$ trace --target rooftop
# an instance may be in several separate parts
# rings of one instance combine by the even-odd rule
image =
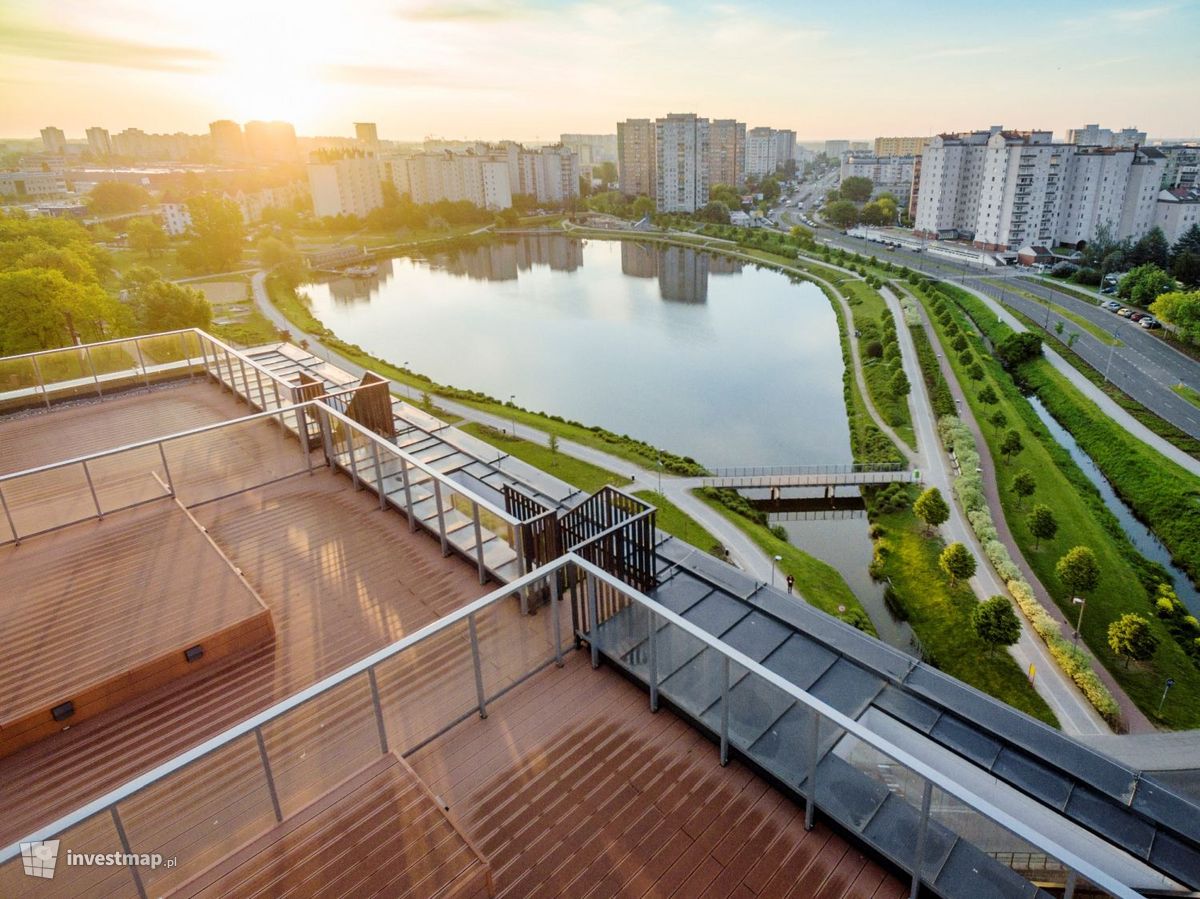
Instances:
[[[57,658],[26,650],[3,660],[0,677],[19,685],[40,669],[45,683],[27,697],[46,732],[0,759],[0,895],[26,891],[17,841],[61,836],[65,850],[159,852],[178,867],[62,868],[53,885],[68,894],[94,889],[97,876],[116,893],[200,895],[263,888],[396,895],[662,894],[900,896],[914,871],[936,895],[1036,895],[1040,886],[1098,886],[1128,897],[1134,888],[1181,895],[1200,886],[1200,808],[1165,782],[1076,742],[653,528],[653,510],[613,489],[589,498],[391,397],[382,379],[355,378],[286,343],[240,352],[196,331],[0,360],[0,440],[6,448],[0,482],[0,564],[19,575],[21,608],[52,610],[59,594],[97,625],[86,633],[52,620],[39,625],[61,642]],[[77,692],[165,649],[175,662],[158,680],[131,678],[116,702],[94,709]],[[256,601],[269,616],[270,635],[217,652],[226,617],[253,614]],[[355,871],[334,862],[350,842],[364,857]],[[204,656],[188,661],[179,650],[199,633]],[[206,585],[215,578],[232,605],[216,608]],[[50,709],[69,700],[75,710],[58,720]],[[104,608],[125,627],[105,630]],[[71,670],[71,651],[90,661]]]

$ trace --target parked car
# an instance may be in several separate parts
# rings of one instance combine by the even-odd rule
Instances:
[[[1115,312],[1121,308],[1121,304],[1113,300],[1109,300],[1102,303],[1101,306],[1111,312]]]
[[[1121,308],[1117,310],[1117,314],[1125,318],[1129,318],[1133,311],[1125,307],[1121,307]]]
[[[1116,290],[1116,286],[1111,284],[1104,286],[1101,290],[1101,294],[1113,294]]]
[[[1158,329],[1162,327],[1161,323],[1152,317],[1150,316],[1145,316],[1138,324],[1143,328],[1148,329]]]
[[[1134,322],[1138,322],[1143,318],[1147,317],[1147,314],[1143,312],[1133,312],[1129,317],[1130,321]]]

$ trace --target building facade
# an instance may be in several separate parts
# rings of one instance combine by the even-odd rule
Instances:
[[[66,192],[65,180],[61,174],[47,171],[0,171],[0,196],[20,200],[51,197]]]
[[[1173,245],[1191,228],[1200,224],[1200,188],[1177,188],[1161,191],[1155,205],[1155,225],[1161,228],[1169,244]]]
[[[245,149],[249,158],[262,162],[294,162],[298,157],[297,139],[293,125],[282,121],[251,121],[246,123],[244,131]]]
[[[656,136],[656,124],[649,119],[631,119],[617,123],[618,176],[621,193],[629,197],[643,195],[655,197],[657,188],[656,168],[657,156],[655,144]]]
[[[776,159],[778,167],[784,167],[788,161],[795,159],[796,143],[796,132],[789,129],[777,129],[773,131],[776,148]]]
[[[849,177],[864,177],[870,179],[877,189],[884,190],[895,194],[900,205],[907,206],[913,180],[916,157],[908,156],[879,156],[848,153],[841,157],[840,176],[842,181]]]
[[[850,150],[850,140],[826,140],[824,146],[824,151],[825,155],[832,158],[836,158]]]
[[[187,205],[180,203],[163,203],[159,208],[159,219],[164,232],[173,237],[177,237],[186,233],[191,226],[192,220]]]
[[[52,126],[48,126],[40,130],[41,136],[45,152],[52,155],[63,155],[66,151],[66,140],[64,132],[59,128]]]
[[[209,131],[213,153],[216,159],[220,161],[233,162],[244,161],[246,154],[245,138],[241,126],[236,122],[229,120],[218,120],[209,124]]]
[[[315,215],[319,217],[346,215],[363,217],[383,204],[382,188],[378,160],[373,156],[362,152],[346,151],[342,153],[331,152],[314,154],[308,166],[309,183]]]
[[[607,162],[618,163],[618,140],[616,134],[591,134],[565,133],[560,136],[560,144],[575,152],[580,167],[592,166]]]
[[[455,153],[443,151],[438,153],[423,153],[404,159],[408,192],[415,203],[426,204],[442,201],[468,201],[482,208],[500,210],[512,207],[512,192],[507,159],[499,155],[483,156],[472,153]]]
[[[732,119],[713,119],[709,127],[710,161],[710,183],[738,186],[744,183],[747,169],[746,154],[747,133],[745,124]]]
[[[1126,128],[1116,131],[1105,128],[1100,128],[1098,124],[1089,124],[1079,129],[1072,129],[1068,131],[1067,143],[1084,146],[1102,147],[1106,148],[1115,147],[1129,148],[1146,145],[1147,133],[1139,131],[1135,128]]]
[[[774,173],[778,167],[777,146],[773,130],[768,127],[757,127],[749,130],[747,134],[746,171],[749,176],[760,177]]]
[[[930,137],[877,137],[874,141],[874,156],[879,157],[906,156],[916,157],[921,155],[930,141]]]
[[[91,127],[86,130],[86,135],[88,142],[89,150],[94,157],[103,158],[110,156],[112,153],[112,143],[108,130],[100,127]]]
[[[659,212],[694,212],[707,204],[709,192],[709,121],[691,113],[672,113],[655,121],[656,206]]]
[[[377,150],[379,146],[379,141],[377,127],[376,123],[370,122],[354,122],[356,143],[364,149],[371,151]]]

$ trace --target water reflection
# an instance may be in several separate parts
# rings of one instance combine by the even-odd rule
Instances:
[[[742,261],[722,256],[715,256],[688,248],[674,246],[660,247],[652,244],[627,241],[621,244],[622,272],[630,277],[657,278],[660,298],[666,301],[689,303],[703,303],[707,301],[709,275],[739,274],[742,269]]]
[[[373,274],[361,274],[353,277],[349,276],[336,277],[327,282],[331,296],[339,304],[351,305],[367,301],[393,274],[393,259],[382,259],[373,265],[374,270]]]

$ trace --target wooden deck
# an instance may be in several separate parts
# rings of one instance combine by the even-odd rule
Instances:
[[[7,598],[0,626],[4,663],[0,668],[0,757],[178,678],[272,641],[270,613],[181,507],[168,499],[31,539],[22,545],[0,546],[0,562]],[[71,700],[75,713],[63,722],[53,720],[51,708]],[[183,650],[201,644],[204,657],[188,663]]]
[[[161,879],[154,884],[155,890],[174,897],[339,896],[439,899],[487,897],[491,889],[488,866],[404,761],[389,753],[305,809],[204,873],[173,889]]]
[[[0,843],[7,843],[230,726],[450,612],[493,588],[480,586],[475,568],[455,557],[443,558],[437,542],[423,533],[411,534],[402,515],[380,511],[374,494],[354,492],[347,478],[322,470],[198,507],[196,516],[268,605],[275,626],[276,642],[236,660],[217,665],[91,719],[0,760]],[[394,748],[403,749],[470,711],[476,700],[466,627],[428,642],[380,670],[379,683]],[[516,600],[478,620],[485,685],[490,693],[552,656],[548,615],[503,614]],[[329,790],[328,778],[342,771],[342,758],[353,754],[340,744],[328,744],[328,759],[296,738],[296,755],[306,758],[294,777],[293,812]],[[350,701],[340,695],[321,708],[320,727],[338,716],[334,704]]]
[[[645,692],[606,668],[592,672],[585,653],[572,653],[565,670],[546,669],[492,705],[487,721],[467,721],[409,757],[413,767],[490,861],[499,896],[644,897],[829,897],[895,899],[907,894],[907,885],[821,822],[809,833],[803,829],[803,808],[735,761],[722,769],[715,745],[667,709],[651,714]]]

